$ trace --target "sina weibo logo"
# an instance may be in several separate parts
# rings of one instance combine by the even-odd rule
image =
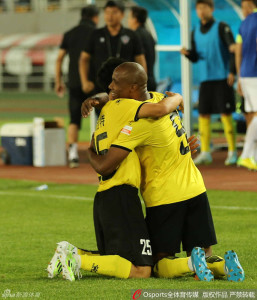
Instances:
[[[142,290],[138,289],[139,290],[135,291],[134,295],[133,293],[132,299],[135,299],[133,300],[138,299],[139,299],[140,295],[141,297]]]

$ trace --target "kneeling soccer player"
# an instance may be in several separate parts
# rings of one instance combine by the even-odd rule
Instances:
[[[96,155],[93,150],[89,148],[89,159],[91,164],[98,173],[107,176],[113,172],[119,170],[119,166],[136,150],[143,170],[142,175],[141,192],[146,205],[146,219],[155,258],[156,266],[156,274],[162,277],[174,277],[174,261],[164,258],[180,252],[180,243],[189,255],[194,247],[200,246],[204,248],[207,256],[212,256],[211,246],[217,243],[213,222],[205,187],[201,174],[192,161],[186,135],[178,115],[175,111],[170,117],[164,117],[157,120],[146,119],[130,121],[121,129],[119,137],[111,143],[103,155]],[[117,98],[114,102],[119,102],[122,98],[155,101],[157,99],[150,99],[148,95],[156,93],[148,93],[145,89],[147,78],[144,74],[144,70],[136,63],[124,63],[115,69],[110,87],[113,99]],[[210,267],[214,269],[216,275],[227,275],[228,280],[239,281],[244,280],[244,273],[235,252],[229,251],[225,257],[225,261],[213,257],[208,259]],[[209,270],[201,273],[200,280],[212,280],[213,276]],[[187,260],[185,260],[185,271],[189,272]],[[165,268],[171,273],[164,273],[165,264],[172,268]],[[137,113],[142,109],[148,102],[143,102]],[[136,81],[132,75],[140,73]],[[116,117],[111,120],[118,125]],[[201,265],[206,264],[203,256]],[[95,144],[99,136],[95,135]],[[122,115],[121,111],[117,115]]]

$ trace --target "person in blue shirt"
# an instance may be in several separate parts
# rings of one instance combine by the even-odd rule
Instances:
[[[235,53],[235,58],[237,74],[239,75],[240,74],[241,60],[241,36],[238,32],[238,34],[236,38],[237,43],[233,46],[231,50]],[[246,126],[247,128],[251,120],[250,119],[251,116],[245,111],[245,101],[241,88],[240,82],[238,79],[237,86],[237,92],[241,97],[241,102],[240,109],[241,111],[244,115],[246,122]],[[242,13],[245,19],[249,14],[253,13],[253,12],[256,7],[253,1],[249,0],[245,1],[242,1],[241,4]]]
[[[235,64],[234,53],[230,53],[230,48],[234,43],[234,38],[229,26],[225,23],[217,21],[213,18],[214,4],[213,0],[196,0],[196,11],[200,21],[192,33],[192,44],[190,50],[183,48],[180,53],[184,55],[193,63],[198,62],[200,69],[198,76],[200,80],[199,103],[199,126],[201,145],[201,153],[195,160],[195,164],[209,164],[213,161],[210,151],[210,126],[211,114],[221,114],[221,119],[223,123],[225,134],[228,144],[228,155],[224,165],[229,165],[236,164],[237,160],[236,144],[235,139],[235,131],[231,114],[235,109],[235,99],[233,87],[235,71]]]
[[[253,12],[247,16],[245,20],[241,24],[238,37],[237,38],[237,47],[236,56],[238,76],[239,77],[238,86],[239,91],[241,91],[245,99],[245,110],[247,114],[248,124],[243,151],[237,163],[237,165],[253,170],[257,170],[257,153],[256,149],[257,131],[257,0],[242,0],[241,2],[242,8],[245,4],[245,2],[253,7]]]

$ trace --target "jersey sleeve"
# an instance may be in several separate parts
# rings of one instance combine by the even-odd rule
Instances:
[[[195,41],[194,35],[195,37],[195,28],[191,33],[191,49],[187,49],[189,52],[189,54],[185,56],[190,60],[190,61],[194,63],[198,61],[199,57],[197,53]]]
[[[136,32],[133,32],[133,40],[134,50],[134,54],[132,55],[136,56],[139,55],[144,54],[144,51],[142,42],[139,36]]]
[[[92,30],[92,31],[89,35],[87,39],[87,43],[86,41],[85,46],[83,50],[83,51],[89,53],[91,56],[94,52],[94,39],[96,35],[96,30]]]
[[[126,125],[122,128],[118,137],[112,144],[111,147],[115,147],[120,148],[126,150],[130,152],[137,147],[147,145],[148,142],[151,135],[149,123],[147,120],[142,120],[135,122],[131,122]]]
[[[243,43],[243,40],[241,34],[238,34],[236,37],[236,43],[241,44]]]
[[[219,33],[220,37],[224,44],[228,47],[235,42],[234,39],[234,37],[230,27],[226,23],[222,22],[220,22],[219,25]]]

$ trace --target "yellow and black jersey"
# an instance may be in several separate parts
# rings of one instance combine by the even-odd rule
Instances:
[[[147,207],[173,203],[183,201],[194,197],[206,191],[206,189],[201,174],[195,165],[191,157],[190,148],[187,141],[187,137],[179,116],[177,112],[173,112],[170,116],[166,116],[157,120],[147,119],[142,119],[138,121],[129,122],[121,131],[118,138],[113,142],[112,146],[124,147],[129,151],[136,151],[140,160],[142,176],[141,183],[141,192]],[[122,130],[125,128],[127,129],[127,134]]]
[[[129,122],[134,120],[138,109],[141,106],[142,102],[130,99],[117,99],[108,102],[102,109],[98,119],[94,137],[95,146],[97,154],[102,155],[106,154],[111,144],[118,136],[122,128]],[[99,176],[99,182],[100,180],[98,191],[103,191],[118,185],[127,184],[139,188],[140,184],[140,165],[138,157],[134,150],[132,151],[113,174],[106,177]]]

